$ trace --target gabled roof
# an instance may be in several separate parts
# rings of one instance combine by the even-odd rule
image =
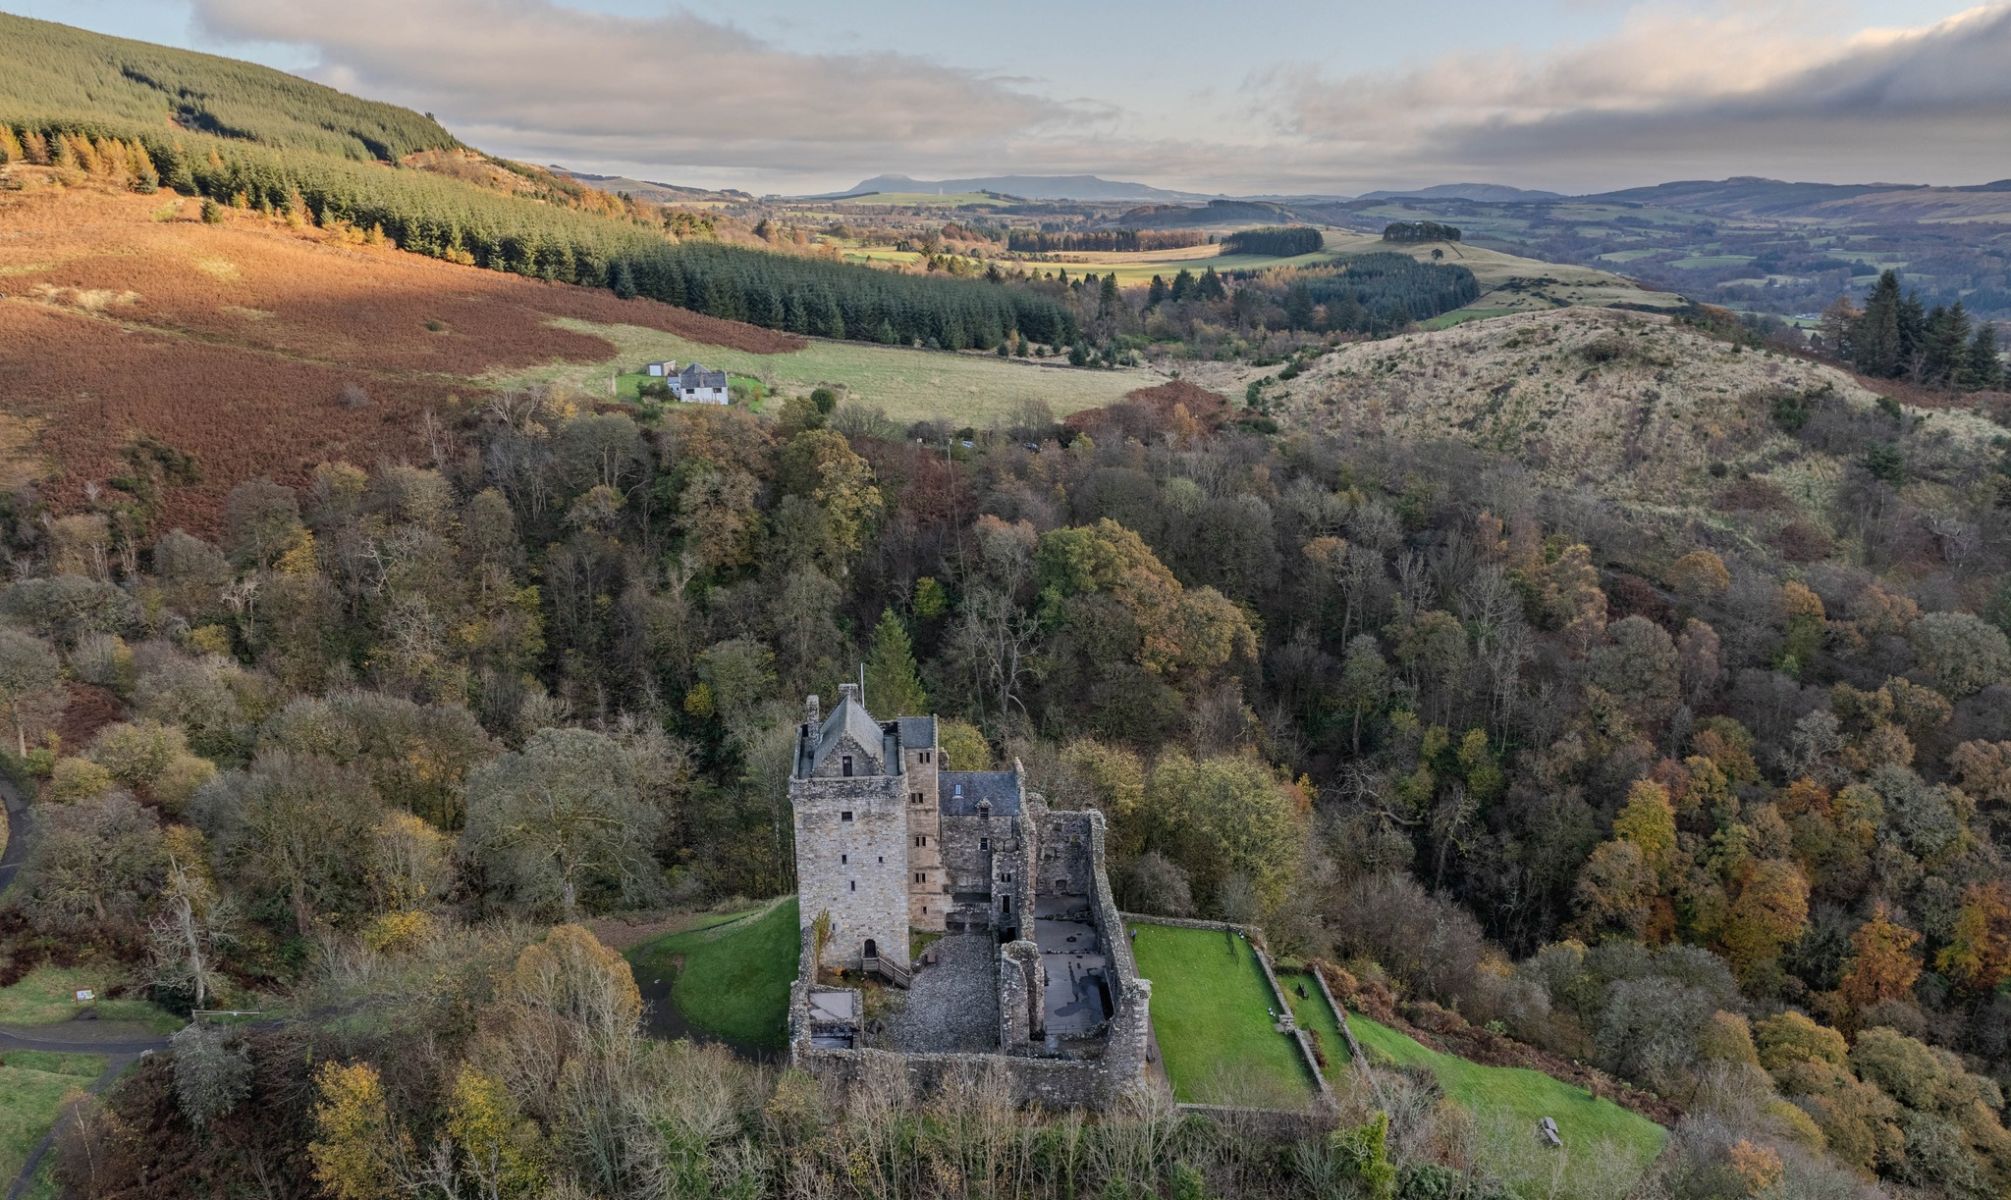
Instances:
[[[699,388],[703,387],[722,388],[727,387],[727,373],[722,370],[707,370],[695,362],[686,366],[677,376],[682,387]]]
[[[810,765],[811,773],[815,772],[837,748],[847,735],[870,755],[880,760],[885,769],[886,735],[879,724],[850,693],[843,695],[824,721]]]

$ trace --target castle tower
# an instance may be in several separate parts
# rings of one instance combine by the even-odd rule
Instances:
[[[855,684],[844,684],[829,716],[822,716],[816,696],[807,698],[789,789],[794,822],[801,926],[809,928],[822,913],[828,915],[831,931],[822,956],[825,967],[858,969],[870,957],[908,970],[911,891],[917,874],[910,867],[910,850],[924,834],[910,832],[911,796],[899,722],[879,723],[865,709]],[[931,786],[925,806],[935,808]]]
[[[935,718],[903,716],[895,722],[908,800],[909,922],[913,929],[943,933],[950,901],[949,874],[945,867],[939,786],[940,756]]]

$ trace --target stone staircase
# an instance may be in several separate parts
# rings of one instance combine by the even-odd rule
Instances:
[[[905,989],[911,986],[912,978],[910,972],[890,960],[876,956],[863,959],[863,969],[866,974],[877,975],[892,985]]]

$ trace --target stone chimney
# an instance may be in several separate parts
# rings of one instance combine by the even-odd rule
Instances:
[[[839,685],[839,704],[849,701],[855,704],[860,704],[859,687],[856,683],[844,683]]]
[[[804,721],[813,733],[821,724],[821,711],[819,697],[814,694],[806,696],[804,711]]]

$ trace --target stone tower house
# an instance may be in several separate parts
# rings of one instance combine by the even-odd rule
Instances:
[[[800,921],[806,929],[825,913],[831,924],[822,964],[830,969],[859,969],[871,958],[905,973],[909,968],[910,929],[942,930],[949,892],[942,859],[935,718],[909,717],[882,723],[867,711],[854,684],[844,684],[829,715],[822,714],[817,696],[807,697],[789,788],[796,844]]]

